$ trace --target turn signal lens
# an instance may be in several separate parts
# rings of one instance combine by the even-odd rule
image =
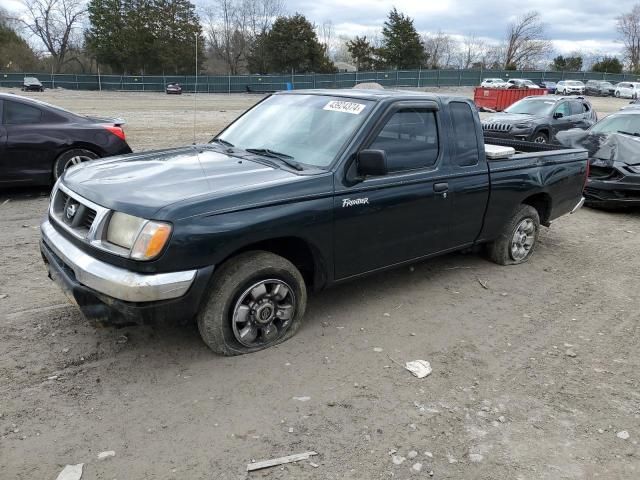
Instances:
[[[139,234],[131,250],[130,257],[137,260],[151,260],[159,255],[168,241],[171,233],[172,228],[170,224],[158,222],[148,221]]]

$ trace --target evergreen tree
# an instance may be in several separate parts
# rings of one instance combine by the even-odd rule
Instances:
[[[563,57],[561,54],[553,59],[552,69],[559,71],[578,71],[582,70],[583,60],[581,56],[573,56]]]
[[[424,47],[410,17],[398,12],[395,6],[390,12],[387,21],[385,21],[382,34],[383,36],[383,44],[380,50],[380,54],[388,67],[399,69],[411,69],[420,67],[423,63],[425,58],[425,52]]]
[[[623,65],[618,58],[605,56],[601,60],[597,62],[592,65],[592,71],[596,72],[620,74],[623,70]]]
[[[292,17],[279,17],[274,23],[272,29],[261,38],[266,55],[267,65],[267,72],[281,73],[293,71],[298,72],[335,72],[335,67],[327,55],[325,47],[319,42],[313,25],[302,15],[297,13]]]
[[[366,36],[360,37],[356,36],[353,40],[348,41],[346,45],[349,53],[354,60],[358,71],[363,70],[369,70],[373,69],[376,62],[375,55],[376,50],[367,40]]]

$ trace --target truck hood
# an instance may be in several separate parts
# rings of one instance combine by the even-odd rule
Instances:
[[[164,215],[158,216],[159,211],[174,204],[189,204],[225,197],[278,185],[297,182],[309,177],[271,166],[204,147],[189,147],[116,157],[93,161],[68,170],[60,180],[70,189],[103,207],[143,217],[162,219]]]
[[[498,113],[488,118],[483,119],[482,123],[488,124],[495,123],[510,124],[514,124],[530,122],[540,122],[544,120],[545,117],[525,114]]]

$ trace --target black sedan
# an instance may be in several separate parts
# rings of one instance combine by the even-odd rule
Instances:
[[[603,119],[586,132],[572,130],[565,132],[558,137],[559,141],[568,146],[588,149],[590,156],[590,171],[587,185],[584,192],[585,199],[588,206],[605,208],[640,207],[640,110],[630,109],[615,113]]]
[[[165,90],[167,95],[168,94],[175,94],[179,95],[182,94],[182,88],[180,84],[176,83],[168,83]]]
[[[22,91],[30,91],[43,92],[44,88],[41,82],[37,78],[33,77],[24,77],[23,82]]]
[[[0,94],[0,188],[24,185],[48,185],[55,181],[65,169],[81,162],[107,156],[131,153],[122,126],[124,122],[118,120],[81,116],[46,103],[11,94]]]

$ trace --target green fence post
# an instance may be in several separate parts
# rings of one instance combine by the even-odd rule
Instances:
[[[440,69],[438,69],[437,72],[437,86],[439,89],[440,85]]]

